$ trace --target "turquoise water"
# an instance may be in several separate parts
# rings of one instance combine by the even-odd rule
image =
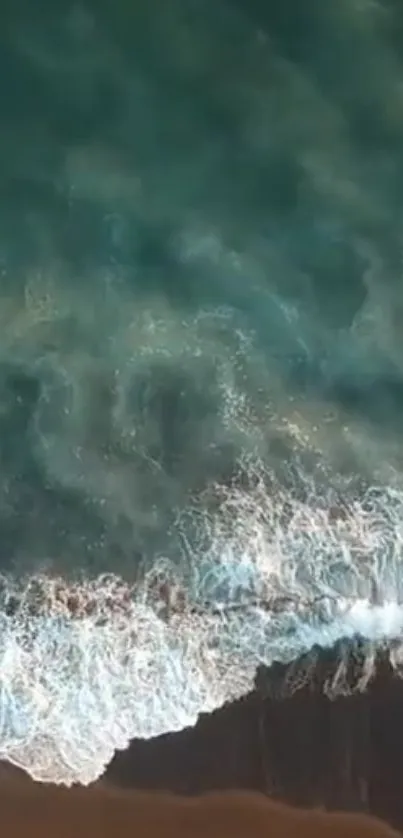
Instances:
[[[285,0],[281,3],[170,1],[54,3],[17,0],[3,5],[0,30],[0,533],[2,647],[1,753],[40,777],[89,780],[131,736],[149,736],[193,723],[198,714],[250,689],[257,664],[292,659],[316,642],[328,643],[361,632],[369,642],[402,640],[403,490],[402,482],[403,332],[402,238],[403,132],[403,20],[398,3],[370,0]],[[25,577],[40,574],[45,589],[24,599]],[[67,669],[60,681],[50,662],[63,647]],[[57,574],[83,582],[81,588],[51,588]],[[110,605],[123,609],[124,634],[115,631]],[[45,720],[50,749],[39,765]],[[97,579],[105,572],[124,578],[121,584]]]
[[[402,23],[393,2],[287,3],[230,2],[104,3],[11,3],[4,6],[0,51],[2,122],[0,132],[0,366],[1,412],[0,548],[3,567],[35,567],[37,563],[90,569],[130,568],[166,546],[174,510],[185,508],[190,495],[217,478],[231,478],[245,452],[257,454],[270,467],[292,461],[294,443],[286,426],[298,426],[337,474],[374,481],[400,481],[403,315],[401,271],[402,95]]]

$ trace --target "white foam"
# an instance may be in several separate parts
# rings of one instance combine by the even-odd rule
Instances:
[[[0,603],[0,757],[21,765],[39,781],[90,783],[101,774],[116,749],[125,748],[132,737],[147,738],[195,724],[199,713],[210,711],[252,689],[257,665],[293,661],[316,645],[331,646],[340,639],[361,635],[373,644],[396,646],[403,637],[403,607],[399,598],[402,569],[401,528],[403,499],[395,493],[373,490],[338,516],[333,509],[311,497],[302,503],[279,491],[270,493],[262,480],[249,488],[216,489],[215,513],[211,513],[204,497],[201,509],[188,511],[193,523],[192,544],[186,537],[186,518],[177,521],[183,537],[183,555],[176,565],[162,559],[133,587],[111,575],[75,584],[42,576],[31,579],[24,586],[4,578]]]

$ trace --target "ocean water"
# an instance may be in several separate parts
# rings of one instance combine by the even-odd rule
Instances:
[[[195,723],[198,715],[250,690],[258,664],[292,660],[313,646],[360,634],[367,640],[369,663],[376,643],[389,644],[393,663],[400,668],[403,625],[403,295],[402,266],[403,106],[403,14],[394,0],[283,0],[282,4],[252,0],[207,0],[62,2],[7,0],[1,13],[0,40],[0,624],[0,756],[23,766],[39,780],[90,782],[100,774],[115,751],[135,736],[151,736]]]

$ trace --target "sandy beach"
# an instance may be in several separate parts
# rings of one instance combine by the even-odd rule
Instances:
[[[55,838],[76,838],[84,835],[88,838],[123,838],[134,835],[138,838],[208,838],[306,838],[356,838],[397,838],[398,833],[379,820],[357,814],[328,814],[323,811],[292,808],[270,800],[262,795],[246,792],[213,793],[197,797],[186,798],[169,794],[113,790],[99,785],[87,788],[75,787],[69,790],[35,783],[17,772],[4,770],[0,774],[0,806],[2,817],[2,834],[20,838]]]

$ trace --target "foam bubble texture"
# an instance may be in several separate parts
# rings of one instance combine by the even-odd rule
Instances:
[[[360,500],[337,510],[314,497],[298,500],[283,491],[270,492],[262,479],[247,488],[215,487],[216,506],[213,514],[202,505],[177,521],[184,552],[177,564],[162,558],[132,586],[112,575],[78,583],[36,575],[23,584],[3,578],[0,594],[0,757],[25,768],[38,780],[69,784],[96,780],[117,749],[125,748],[133,737],[147,738],[195,724],[200,712],[208,712],[252,689],[257,665],[292,661],[315,645],[332,646],[337,640],[361,635],[373,644],[398,644],[403,635],[403,607],[401,603],[403,498],[396,492],[372,489]]]

